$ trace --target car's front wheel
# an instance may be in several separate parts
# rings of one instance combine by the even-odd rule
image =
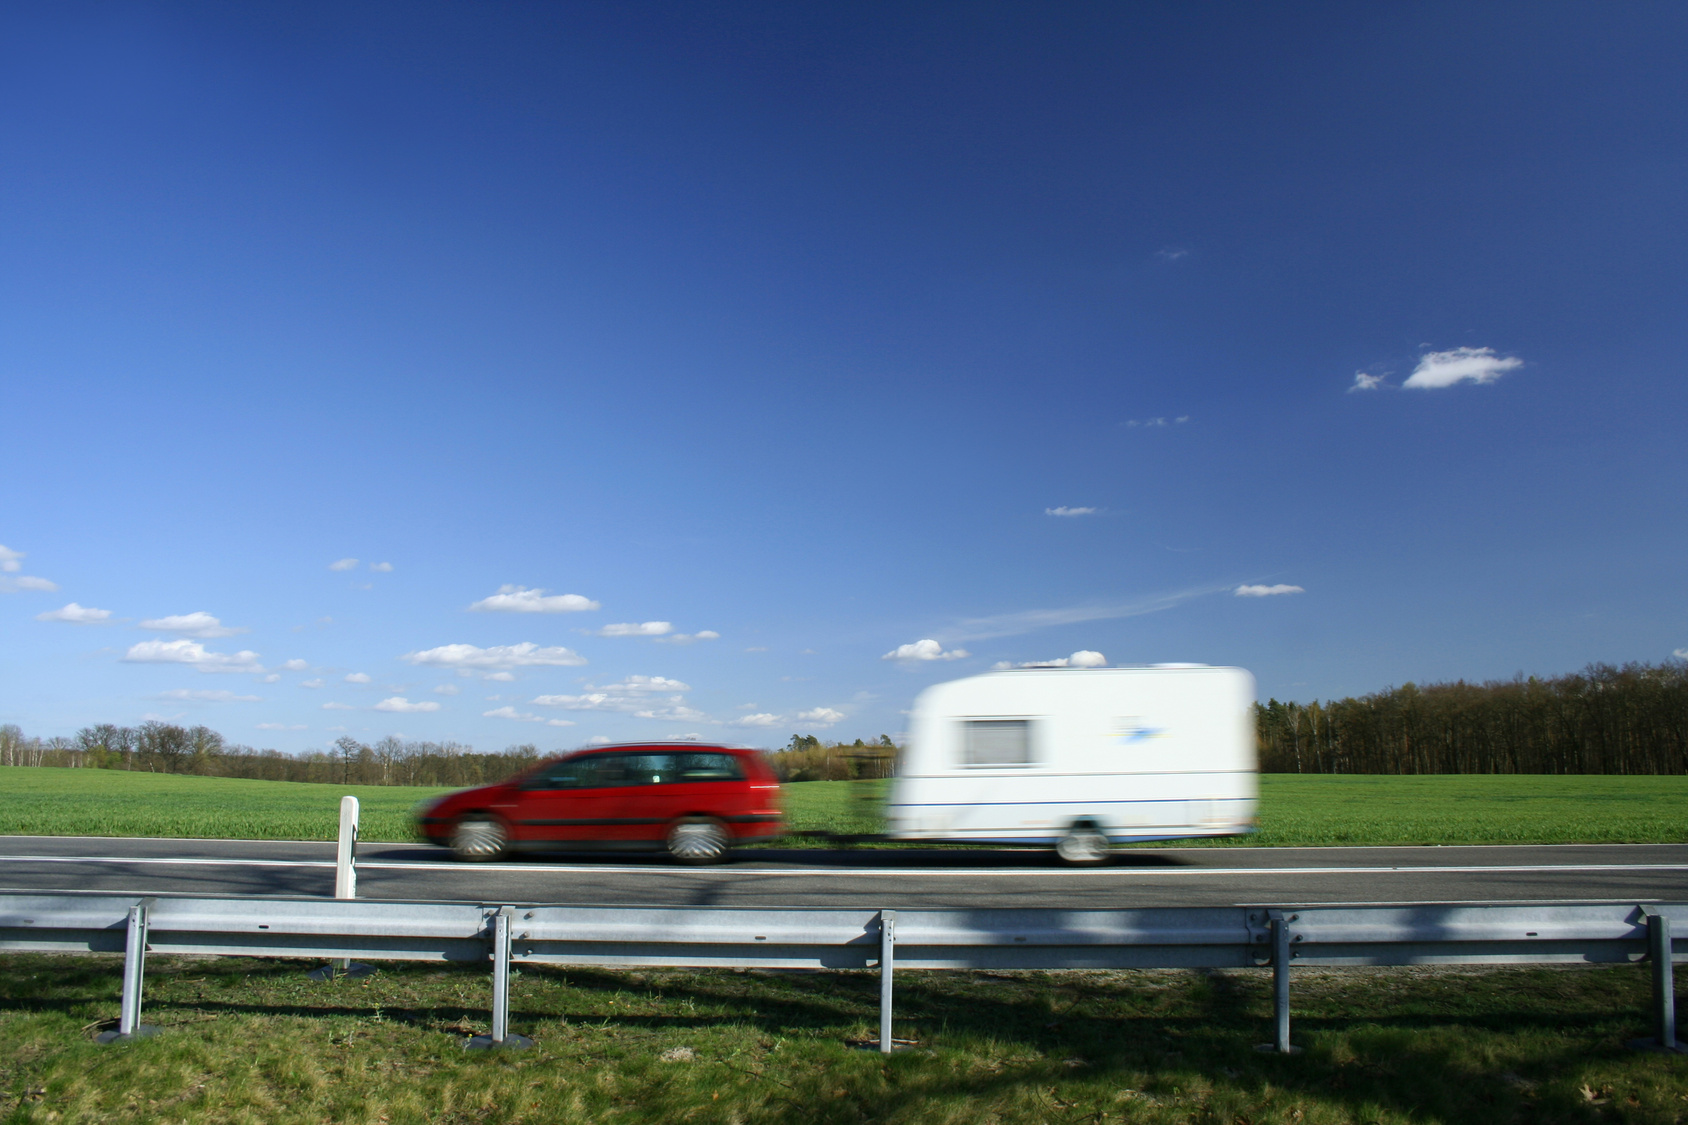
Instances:
[[[502,821],[493,816],[485,814],[468,814],[456,821],[450,843],[451,849],[459,858],[474,861],[493,860],[503,854],[508,844],[508,835]]]
[[[730,844],[730,836],[725,825],[718,820],[708,817],[688,817],[677,821],[670,827],[666,840],[667,851],[678,862],[700,865],[719,862],[726,857]]]

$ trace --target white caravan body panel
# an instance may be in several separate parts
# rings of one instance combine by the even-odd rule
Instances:
[[[1055,843],[1075,824],[1092,823],[1115,842],[1233,835],[1253,831],[1257,802],[1257,764],[1253,677],[1238,667],[1179,666],[1099,669],[1031,669],[994,672],[933,686],[918,696],[907,741],[887,802],[888,834],[897,839],[979,842]]]

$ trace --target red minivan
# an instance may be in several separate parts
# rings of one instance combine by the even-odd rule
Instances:
[[[709,745],[667,743],[624,745],[591,749],[544,762],[501,783],[452,793],[417,808],[420,832],[431,842],[450,847],[461,859],[488,860],[512,850],[665,849],[678,861],[697,864],[720,861],[733,844],[777,836],[783,831],[778,779],[757,751]]]

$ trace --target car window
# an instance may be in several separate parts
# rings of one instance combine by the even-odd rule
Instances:
[[[745,776],[740,761],[733,755],[724,753],[688,752],[673,755],[676,760],[675,771],[678,780],[687,782],[743,780]]]
[[[630,784],[627,778],[627,759],[634,756],[618,754],[598,754],[559,761],[536,776],[524,787],[538,789],[572,789],[609,787]]]
[[[636,753],[621,755],[626,763],[626,785],[640,785],[742,780],[744,775],[736,759],[730,754],[702,752],[666,752],[662,753]]]

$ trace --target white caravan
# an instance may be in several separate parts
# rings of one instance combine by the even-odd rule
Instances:
[[[1046,668],[994,672],[932,686],[915,703],[907,742],[887,802],[888,835],[905,840],[1053,844],[1068,863],[1100,862],[1114,842],[1234,835],[1253,831],[1257,797],[1254,678],[1243,669],[1186,665],[1098,669]]]

